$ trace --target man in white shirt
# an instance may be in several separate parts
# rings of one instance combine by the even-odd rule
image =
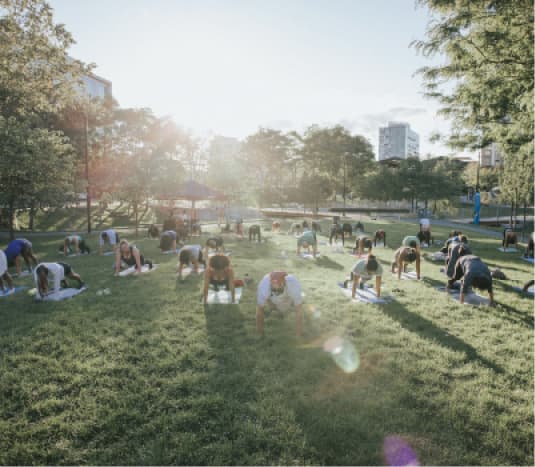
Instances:
[[[109,229],[102,232],[99,236],[99,251],[100,255],[103,255],[104,244],[108,243],[112,247],[113,251],[117,250],[119,243],[119,236],[116,231],[112,229]]]
[[[303,324],[302,299],[301,285],[295,277],[283,271],[275,271],[265,275],[258,285],[256,319],[256,323],[257,333],[263,337],[264,331],[264,312],[266,307],[275,309],[281,312],[285,312],[289,311],[293,308],[295,312],[295,330],[297,336],[301,336]]]
[[[13,281],[8,271],[8,265],[7,258],[3,250],[0,250],[0,291],[5,293],[4,285],[3,281],[6,281],[10,290],[13,290],[14,286]]]

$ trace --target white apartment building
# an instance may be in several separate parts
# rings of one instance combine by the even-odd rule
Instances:
[[[408,123],[400,122],[389,122],[388,126],[379,128],[379,146],[378,151],[379,157],[379,161],[390,159],[405,159],[409,157],[419,157],[419,135],[411,129]]]

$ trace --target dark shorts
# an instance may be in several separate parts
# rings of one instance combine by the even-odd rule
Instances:
[[[72,269],[70,265],[66,263],[60,262],[57,263],[62,266],[64,270],[64,274],[65,276],[69,276],[72,272]]]

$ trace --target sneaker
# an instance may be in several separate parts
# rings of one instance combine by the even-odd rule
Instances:
[[[81,280],[78,286],[78,289],[83,289],[81,288],[85,287],[85,283],[82,281]]]
[[[149,266],[149,270],[152,270],[153,266],[153,265],[152,261],[146,261],[146,262],[148,265]]]

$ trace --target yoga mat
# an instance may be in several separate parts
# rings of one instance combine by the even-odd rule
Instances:
[[[505,249],[502,247],[498,248],[499,251],[509,253],[514,252],[518,252],[518,250],[517,249],[513,247],[508,247],[510,248]]]
[[[401,279],[404,280],[409,280],[418,281],[417,277],[417,273],[414,271],[411,271],[407,272],[402,272],[401,275]],[[393,277],[397,278],[397,272],[392,274]]]
[[[193,268],[191,267],[187,267],[182,269],[182,277],[183,279],[191,274],[193,274]],[[203,274],[205,270],[204,266],[200,265],[199,266],[198,271],[198,275],[199,275]]]
[[[105,256],[115,255],[115,251],[107,251],[102,254]]]
[[[162,251],[161,253],[165,255],[170,254],[177,254],[181,251],[180,250],[178,247],[176,250],[172,250]]]
[[[440,251],[436,252],[435,252],[427,257],[433,261],[437,261],[437,262],[441,261],[445,261],[446,257],[446,255]]]
[[[19,274],[21,275],[15,274],[17,273],[13,274],[13,277],[18,277],[20,278],[30,276],[32,275],[32,273],[26,270],[24,270]]]
[[[535,290],[534,286],[530,286],[532,287],[529,287],[526,293],[532,296],[535,296]],[[522,287],[515,286],[512,288],[518,292],[523,293]]]
[[[304,259],[314,259],[313,253],[309,253],[303,252],[302,251],[301,256]],[[320,252],[317,252],[316,254],[316,258],[321,257]]]
[[[58,292],[47,295],[42,299],[37,293],[35,296],[35,300],[40,301],[61,301],[66,299],[71,298],[81,293],[87,289],[87,287],[83,287],[80,289],[72,288],[60,289]]]
[[[481,305],[487,305],[490,303],[489,299],[478,294],[474,292],[469,292],[471,293],[465,294],[464,303],[466,305],[478,306]],[[448,295],[453,299],[458,302],[459,301],[460,291],[459,289],[450,289]],[[436,289],[442,292],[447,292],[446,287],[436,287]]]
[[[14,289],[9,289],[6,284],[4,284],[5,288],[5,290],[3,293],[0,289],[0,297],[5,297],[16,294],[17,293],[27,288],[25,287],[20,287],[22,286],[14,287]]]
[[[356,291],[356,295],[354,299],[352,297],[352,283],[350,288],[344,288],[343,283],[338,283],[338,285],[344,295],[349,298],[354,302],[359,302],[373,304],[382,304],[387,303],[394,300],[393,296],[388,295],[382,296],[378,298],[374,289],[370,287],[365,286],[364,290],[357,287]]]
[[[231,292],[226,290],[220,290],[216,293],[213,289],[209,289],[207,299],[207,304],[231,304]],[[242,293],[242,288],[240,287],[235,288],[235,304],[239,303]]]
[[[531,258],[522,256],[521,259],[531,264],[535,264],[534,258]]]
[[[136,266],[133,266],[120,272],[119,272],[118,276],[123,277],[134,274],[136,271]],[[150,270],[148,265],[143,265],[141,269],[141,273],[148,273],[153,271],[157,268],[157,264],[153,264],[152,270],[151,268]]]

